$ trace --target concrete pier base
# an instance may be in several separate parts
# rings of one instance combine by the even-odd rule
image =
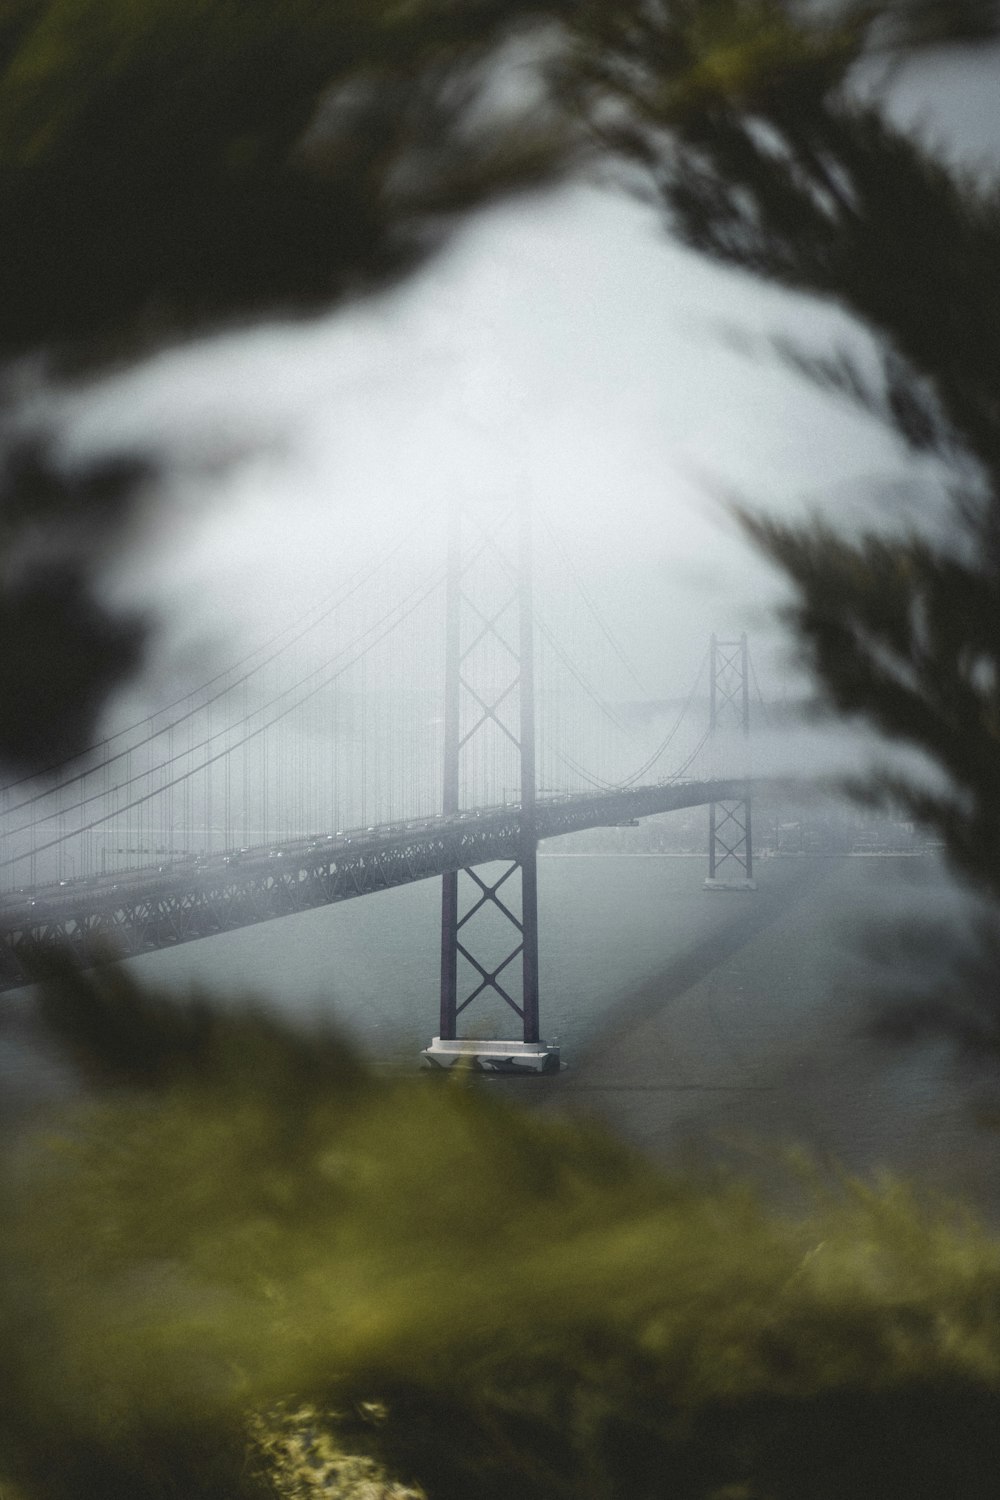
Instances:
[[[732,879],[726,879],[706,878],[704,882],[704,889],[709,890],[738,891],[752,891],[757,889],[755,880],[746,878]]]
[[[420,1054],[432,1067],[446,1069],[460,1063],[482,1072],[526,1074],[532,1073],[545,1074],[558,1072],[560,1068],[559,1046],[543,1042],[531,1042],[503,1040],[458,1039],[449,1040],[436,1037]]]

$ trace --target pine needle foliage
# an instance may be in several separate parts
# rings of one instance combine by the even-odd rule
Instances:
[[[497,80],[519,48],[525,69],[566,0],[240,0],[0,0],[0,214],[5,292],[0,307],[0,681],[8,710],[0,724],[0,764],[19,772],[41,772],[94,742],[105,700],[139,667],[154,622],[109,610],[98,583],[168,461],[162,453],[117,452],[107,462],[70,457],[39,414],[45,405],[21,400],[22,383],[64,390],[68,380],[113,369],[182,340],[261,322],[315,316],[394,284],[424,264],[474,208],[552,181],[573,157],[571,133],[530,89],[507,88],[507,104],[497,104]]]
[[[0,317],[0,356],[43,351],[86,366],[184,334],[263,315],[324,310],[346,294],[381,283],[415,265],[439,240],[446,218],[512,188],[530,186],[552,169],[560,152],[552,126],[529,108],[483,129],[482,92],[506,43],[553,13],[544,0],[470,0],[460,6],[440,0],[339,0],[333,7],[310,0],[246,0],[239,5],[190,0],[5,0],[0,10],[0,203],[5,225],[5,265],[18,296],[5,299]]]
[[[901,1184],[826,1179],[799,1168],[800,1212],[776,1212],[745,1181],[670,1177],[589,1126],[509,1108],[463,1079],[377,1077],[336,1036],[302,1036],[251,1010],[168,1005],[101,971],[47,995],[48,1019],[101,1084],[4,1150],[0,1314],[0,1470],[27,1500],[67,1500],[91,1493],[135,1499],[329,1495],[385,1497],[679,1497],[992,1494],[1000,1445],[1000,1248],[967,1214],[922,1202]],[[126,1038],[108,1066],[110,1030]]]
[[[958,875],[994,901],[1000,896],[1000,658],[1000,177],[992,163],[962,167],[953,153],[895,122],[872,65],[883,64],[883,83],[898,62],[953,43],[982,46],[1000,39],[1000,10],[993,1],[894,0],[814,6],[806,0],[632,0],[621,6],[592,1],[586,10],[565,95],[606,147],[638,169],[641,188],[663,207],[672,233],[695,251],[732,268],[843,310],[870,335],[876,373],[845,348],[824,350],[776,337],[769,351],[807,379],[886,426],[907,453],[936,460],[945,520],[926,515],[926,487],[901,488],[895,528],[880,514],[870,527],[840,526],[834,516],[787,524],[768,514],[766,503],[735,506],[745,533],[791,587],[783,614],[827,709],[865,724],[911,753],[904,770],[880,770],[849,786],[856,797],[901,809],[937,835]]]

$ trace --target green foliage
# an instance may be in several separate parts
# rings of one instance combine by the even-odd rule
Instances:
[[[960,1213],[923,1205],[899,1185],[800,1178],[801,1211],[777,1212],[740,1182],[670,1179],[588,1127],[508,1110],[464,1080],[377,1078],[337,1037],[299,1038],[260,1014],[152,1004],[113,974],[50,982],[46,1015],[98,1090],[5,1148],[0,1166],[0,1493],[8,1500],[349,1496],[518,1499],[839,1500],[854,1494],[993,1500],[1000,1461],[1000,1248]],[[560,90],[602,141],[643,164],[683,238],[710,256],[846,306],[884,341],[881,388],[841,357],[784,348],[799,369],[889,421],[904,442],[954,464],[963,534],[948,557],[916,538],[848,538],[745,518],[749,532],[795,583],[794,623],[832,703],[929,752],[946,777],[946,794],[887,778],[867,792],[901,797],[942,831],[958,866],[996,895],[997,584],[1000,457],[997,188],[962,177],[845,90],[853,61],[868,52],[995,34],[995,5],[909,0],[835,13],[782,0],[594,3],[572,8],[574,46]],[[318,307],[411,268],[438,239],[441,219],[512,185],[538,181],[564,157],[566,138],[547,121],[520,121],[511,132],[476,129],[476,105],[492,57],[525,16],[562,14],[562,6],[223,4],[184,0],[4,0],[0,7],[0,196],[16,296],[3,305],[0,346],[9,356],[44,346],[86,364],[230,319]],[[37,463],[9,480],[7,560],[28,526],[86,511],[111,535],[127,506],[115,484],[76,491]],[[124,668],[114,641],[107,673],[82,694],[73,734],[84,732],[87,704]],[[0,624],[16,648],[19,600]],[[48,753],[36,734],[24,759]],[[63,704],[49,723],[73,727]]]
[[[0,0],[0,198],[6,295],[0,303],[0,397],[16,407],[17,373],[25,355],[50,377],[103,369],[180,339],[255,320],[317,314],[414,271],[446,240],[450,228],[475,206],[552,180],[571,156],[570,132],[528,96],[499,110],[489,93],[508,48],[559,13],[565,0],[239,0]],[[6,712],[0,725],[0,764],[35,773],[90,744],[104,700],[140,663],[149,622],[110,616],[93,585],[139,499],[148,495],[155,467],[145,455],[117,455],[114,463],[87,467],[67,462],[47,432],[21,431],[0,411],[0,651]]]
[[[796,597],[784,611],[834,707],[847,716],[863,716],[889,737],[925,753],[942,775],[936,785],[888,770],[849,785],[858,797],[903,807],[942,836],[954,866],[986,894],[1000,900],[1000,780],[996,774],[1000,748],[1000,642],[995,625],[1000,609],[1000,576],[985,553],[973,558],[956,557],[923,539],[873,536],[850,542],[822,523],[805,528],[747,515],[746,529],[796,586]]]
[[[616,147],[634,151],[645,161],[663,163],[656,143],[666,129],[684,135],[718,114],[772,106],[788,108],[840,81],[860,46],[860,36],[839,11],[818,22],[797,0],[678,0],[659,5],[636,0],[624,5],[592,0],[581,8],[571,33],[572,49],[562,78],[572,102],[597,126],[610,125],[606,140]]]
[[[267,1489],[281,1500],[311,1500],[315,1497],[335,1495],[341,1500],[427,1500],[423,1490],[394,1481],[379,1462],[366,1454],[347,1452],[334,1434],[345,1426],[344,1414],[320,1411],[314,1406],[282,1403],[266,1412],[252,1412],[248,1425],[251,1463]],[[384,1421],[389,1413],[378,1403],[361,1403],[357,1414],[370,1423]]]
[[[127,1035],[107,1090],[80,1102],[5,1153],[2,1194],[5,1232],[0,1300],[0,1466],[31,1500],[67,1500],[85,1493],[146,1497],[404,1493],[416,1486],[436,1500],[464,1497],[659,1496],[817,1496],[863,1492],[874,1477],[883,1496],[932,1494],[913,1462],[939,1480],[949,1464],[966,1464],[970,1434],[995,1463],[1000,1411],[1000,1248],[967,1218],[922,1205],[899,1184],[828,1183],[799,1169],[800,1214],[770,1210],[745,1183],[670,1178],[589,1127],[508,1108],[464,1080],[377,1078],[334,1038],[300,1037],[246,1010],[207,1020],[200,1005],[169,1011],[102,977],[48,1001],[51,1021],[70,1035],[76,1057],[105,1052],[108,1027]],[[851,1433],[890,1423],[878,1452],[857,1451]],[[931,1404],[943,1411],[931,1446],[921,1424]],[[988,1495],[973,1473],[962,1496]]]
[[[963,169],[891,121],[871,82],[862,95],[854,87],[856,62],[901,57],[950,42],[995,41],[1000,33],[1000,9],[993,3],[947,4],[926,0],[818,7],[792,0],[679,0],[611,6],[589,5],[568,96],[604,142],[641,167],[677,235],[697,252],[780,285],[839,305],[874,335],[881,371],[873,378],[844,350],[828,353],[776,338],[770,348],[799,373],[887,425],[907,449],[940,459],[952,493],[951,534],[930,542],[915,500],[896,534],[846,535],[827,523],[781,524],[743,504],[737,511],[747,534],[793,587],[785,615],[828,706],[921,753],[931,773],[882,772],[850,787],[861,798],[901,806],[939,835],[956,870],[992,897],[999,895],[1000,723],[997,622],[1000,589],[1000,177]]]
[[[884,391],[873,390],[842,354],[838,363],[778,345],[803,373],[842,390],[890,423],[911,446],[966,450],[996,479],[998,472],[999,319],[995,272],[1000,246],[1000,186],[963,173],[889,122],[877,102],[861,102],[851,89],[852,65],[871,51],[878,23],[902,22],[908,6],[816,9],[790,0],[718,0],[694,6],[681,4],[592,7],[595,19],[573,74],[575,103],[611,146],[641,161],[668,211],[673,232],[697,251],[794,289],[838,302],[884,341]]]
[[[845,87],[857,58],[902,55],[941,43],[996,38],[1000,25],[994,0],[889,0],[818,7],[804,0],[450,0],[339,0],[333,7],[310,0],[3,0],[0,4],[0,203],[10,295],[0,309],[0,373],[21,355],[45,353],[52,368],[100,367],[191,333],[266,316],[311,314],[414,270],[470,208],[569,171],[581,158],[581,122],[599,144],[642,163],[681,237],[706,254],[843,304],[885,339],[883,390],[872,389],[850,365],[783,348],[800,369],[866,403],[914,446],[969,453],[995,486],[1000,467],[998,428],[997,192],[978,189],[887,124],[878,109],[852,103]],[[22,448],[8,438],[0,480],[4,521],[0,622],[6,714],[0,727],[0,762],[33,771],[79,750],[92,738],[101,702],[141,659],[145,622],[111,618],[94,596],[93,578],[150,472],[140,457],[120,461],[114,474],[68,472],[37,434]],[[499,113],[487,103],[499,61],[532,28],[548,30],[552,98]]]
[[[435,221],[510,187],[528,185],[553,164],[560,146],[553,132],[526,111],[506,129],[476,129],[474,110],[488,65],[517,28],[547,12],[546,4],[475,0],[461,7],[439,0],[407,5],[369,0],[251,0],[239,5],[189,0],[10,0],[0,14],[0,187],[8,278],[19,289],[0,314],[0,349],[9,354],[42,348],[62,350],[88,362],[185,331],[262,313],[314,309],[414,265],[435,242]]]

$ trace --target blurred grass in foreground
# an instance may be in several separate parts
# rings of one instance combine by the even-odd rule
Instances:
[[[423,1492],[433,1500],[649,1497],[708,1500],[845,1500],[849,1495],[995,1497],[1000,1459],[1000,1247],[962,1211],[922,1203],[900,1183],[826,1182],[800,1165],[801,1213],[779,1214],[738,1179],[673,1179],[594,1129],[510,1108],[460,1080],[376,1078],[336,1035],[304,1037],[259,1014],[157,1000],[113,970],[50,982],[42,1002],[47,1019],[95,1088],[6,1145],[0,1189],[0,1493],[4,1500],[331,1496],[395,1500]]]

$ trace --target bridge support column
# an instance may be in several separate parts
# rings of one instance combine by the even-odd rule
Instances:
[[[422,1054],[431,1066],[447,1068],[459,1061],[488,1072],[551,1072],[559,1070],[559,1048],[540,1039],[539,1019],[535,738],[530,513],[526,499],[520,507],[516,558],[507,557],[496,539],[484,531],[474,554],[464,546],[462,513],[455,504],[450,517],[446,617],[443,807],[446,837],[453,840],[460,861],[464,820],[474,815],[461,812],[461,772],[474,769],[477,751],[497,759],[496,741],[508,757],[515,755],[521,800],[512,809],[510,860],[499,867],[462,865],[442,877],[440,1032]],[[492,1023],[475,1025],[468,1009],[483,998],[494,997],[519,1020],[519,1038],[497,1038]],[[485,551],[489,556],[489,601],[473,593],[474,575]],[[484,663],[484,646],[492,647],[492,661]],[[498,677],[496,659],[504,665]]]
[[[747,775],[743,797],[735,801],[712,802],[709,806],[708,856],[709,866],[705,887],[709,890],[754,890],[751,793],[749,766],[743,768]],[[749,703],[749,668],[747,635],[743,633],[738,641],[722,641],[712,634],[710,650],[710,733],[716,744],[723,733],[738,734],[744,743],[744,761],[748,758],[750,724]]]

